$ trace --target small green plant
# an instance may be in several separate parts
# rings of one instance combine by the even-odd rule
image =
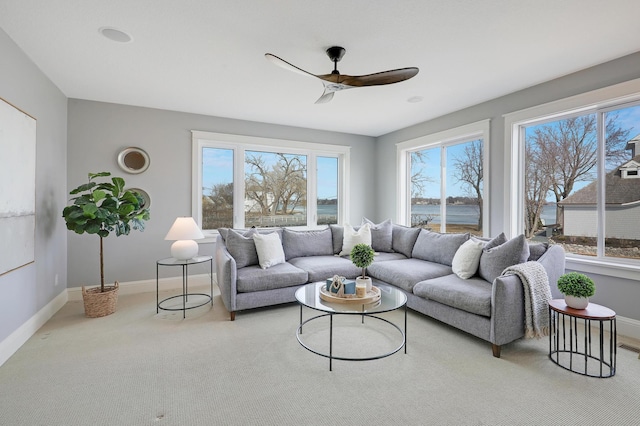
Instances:
[[[372,264],[374,259],[375,252],[369,245],[362,243],[355,245],[351,251],[350,256],[351,260],[356,267],[362,268],[362,274],[361,278],[366,278],[366,268]]]
[[[100,258],[101,292],[104,292],[103,238],[109,236],[110,232],[115,232],[116,236],[128,235],[132,229],[143,231],[145,226],[145,221],[150,219],[149,208],[142,208],[143,200],[140,195],[132,191],[124,189],[126,181],[119,177],[112,177],[109,181],[98,183],[93,179],[111,176],[109,172],[88,173],[89,181],[72,190],[69,194],[76,196],[70,199],[74,203],[63,208],[63,215],[68,229],[78,234],[97,234],[100,238]]]
[[[595,293],[595,283],[591,278],[583,274],[576,272],[572,272],[562,275],[558,280],[557,285],[560,292],[566,295],[577,297],[592,297]]]

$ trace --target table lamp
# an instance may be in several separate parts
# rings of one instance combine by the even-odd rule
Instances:
[[[192,240],[204,238],[204,235],[192,217],[177,217],[164,239],[176,241],[171,246],[171,256],[180,260],[186,260],[195,257],[198,253],[198,244]]]

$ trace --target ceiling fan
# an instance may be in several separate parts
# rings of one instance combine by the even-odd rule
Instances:
[[[418,73],[419,69],[415,67],[404,68],[380,72],[372,74],[357,76],[351,76],[340,73],[337,68],[337,64],[342,58],[346,51],[343,47],[334,46],[327,49],[326,53],[332,62],[334,62],[334,70],[329,74],[317,75],[304,70],[270,53],[265,54],[265,58],[277,65],[294,72],[309,76],[315,77],[321,80],[324,86],[324,91],[320,98],[315,102],[316,104],[329,102],[333,97],[335,92],[352,88],[370,86],[391,84],[403,81],[412,78]]]

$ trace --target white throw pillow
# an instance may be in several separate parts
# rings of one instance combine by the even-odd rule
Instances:
[[[356,244],[362,243],[371,246],[371,242],[372,242],[370,225],[368,223],[361,226],[358,231],[355,231],[351,225],[344,225],[343,242],[342,251],[338,254],[341,256],[350,255],[351,251]]]
[[[453,257],[452,264],[452,270],[457,276],[463,279],[468,279],[475,275],[478,269],[481,255],[482,255],[482,251],[485,245],[483,242],[472,239],[469,239],[460,246]]]
[[[259,264],[262,269],[266,269],[277,264],[286,262],[281,240],[277,232],[267,234],[254,234],[253,237],[255,244],[259,262]]]

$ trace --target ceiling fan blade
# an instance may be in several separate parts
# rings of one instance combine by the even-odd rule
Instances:
[[[270,53],[266,53],[265,58],[276,65],[288,70],[295,72],[299,74],[315,77],[317,76],[294,65]]]
[[[419,69],[415,67],[408,67],[410,68],[405,68],[380,72],[372,74],[359,76],[353,76],[338,74],[319,75],[317,77],[323,80],[352,87],[358,87],[391,84],[407,80],[415,76],[419,71]]]
[[[314,103],[317,104],[321,104],[326,103],[332,100],[335,92],[331,91],[329,92],[325,91],[321,97]]]

